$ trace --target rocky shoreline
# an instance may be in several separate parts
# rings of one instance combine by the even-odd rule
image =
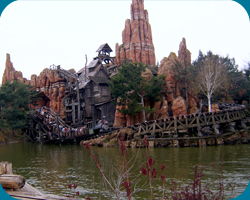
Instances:
[[[231,145],[246,144],[250,143],[250,133],[245,130],[241,130],[243,131],[238,131],[234,133],[229,133],[223,134],[219,136],[195,137],[169,138],[147,138],[149,147],[153,148],[162,147],[199,147],[206,146],[227,145]],[[141,148],[145,147],[142,139],[132,138],[132,133],[127,129],[123,129],[125,130],[118,131],[111,134],[102,136],[97,138],[85,141],[81,141],[81,146],[87,143],[92,146],[109,147],[118,147],[121,139],[125,139],[127,148]]]
[[[20,130],[15,130],[14,132],[14,136],[12,130],[8,129],[3,130],[5,131],[0,130],[0,145],[2,145],[12,143],[17,143],[27,141],[27,137],[26,139],[24,135],[23,136]]]

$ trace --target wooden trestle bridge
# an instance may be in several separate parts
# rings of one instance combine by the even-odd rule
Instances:
[[[225,135],[229,135],[233,134],[237,131],[247,130],[247,125],[250,121],[245,110],[245,106],[236,104],[218,104],[220,111],[213,112],[199,113],[179,116],[149,121],[132,125],[127,127],[114,130],[110,127],[109,131],[102,133],[95,133],[92,131],[88,131],[94,126],[93,122],[89,123],[87,127],[82,129],[75,129],[69,126],[49,108],[45,108],[46,114],[42,115],[37,111],[29,115],[30,122],[28,127],[27,136],[33,141],[38,141],[44,143],[80,143],[81,140],[87,140],[99,137],[105,134],[111,134],[122,129],[129,129],[132,133],[132,139],[142,139],[146,137],[150,140],[170,140],[194,139],[217,138]],[[52,118],[54,122],[46,122],[47,118]],[[63,129],[74,130],[70,132],[63,131]]]
[[[128,128],[132,129],[134,133],[134,137],[141,138],[148,136],[152,138],[177,139],[193,139],[198,138],[200,139],[212,137],[217,137],[223,134],[228,134],[236,132],[236,130],[245,130],[247,127],[247,123],[250,122],[246,114],[245,110],[245,106],[241,105],[231,104],[218,104],[221,111],[213,112],[199,113],[179,116],[150,121],[130,126]]]

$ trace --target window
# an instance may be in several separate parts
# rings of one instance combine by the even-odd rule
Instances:
[[[99,85],[94,85],[94,89],[93,87],[94,92],[98,92],[99,90]]]
[[[102,96],[108,96],[109,92],[108,87],[103,87],[102,90]]]

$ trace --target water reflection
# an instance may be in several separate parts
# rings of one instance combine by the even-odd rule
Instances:
[[[19,144],[8,144],[0,147],[0,161],[8,161],[13,163],[13,171],[18,174],[23,175],[29,183],[44,193],[50,193],[64,196],[69,193],[69,189],[66,184],[73,183],[78,183],[77,191],[79,191],[81,197],[95,197],[98,199],[109,199],[109,194],[105,187],[101,176],[93,160],[84,147],[75,145],[64,146],[42,145],[27,143],[21,143]],[[179,148],[163,148],[149,149],[149,156],[156,160],[156,166],[158,173],[158,177],[160,177],[160,164],[166,164],[166,174],[168,186],[172,185],[172,181],[176,181],[177,183],[186,184],[192,181],[194,173],[194,166],[197,164],[201,165],[205,164],[204,175],[205,173],[204,183],[218,183],[218,173],[208,164],[212,163],[218,167],[221,163],[221,159],[224,154],[224,171],[225,183],[236,183],[235,194],[237,196],[243,192],[247,186],[249,181],[250,167],[249,156],[250,144],[246,145],[224,146],[215,146],[196,148],[197,147]],[[113,173],[112,166],[119,166],[124,162],[119,148],[106,148],[90,147],[96,155],[100,163],[104,168],[106,175]],[[145,149],[128,149],[128,158],[136,159],[134,168],[136,175],[139,175],[140,168],[146,161]],[[137,194],[136,199],[148,199],[149,193],[144,191]],[[159,189],[162,185],[160,178],[154,181],[154,188]],[[142,177],[141,185],[146,181],[145,177]]]

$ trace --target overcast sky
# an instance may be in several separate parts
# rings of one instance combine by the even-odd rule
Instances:
[[[122,32],[124,28],[126,19],[130,18],[130,5],[132,0],[124,1],[24,1],[17,1],[10,4],[3,12],[0,19],[0,84],[2,81],[2,76],[5,67],[6,53],[9,53],[15,69],[23,72],[23,76],[29,79],[32,74],[39,75],[42,70],[53,64],[60,65],[65,69],[73,68],[77,71],[85,66],[85,54],[87,54],[89,63],[96,55],[96,51],[101,44],[108,43],[113,50],[112,56],[115,56],[115,43],[122,44]],[[156,60],[160,62],[163,57],[169,56],[170,52],[174,52],[178,55],[179,44],[184,36],[186,38],[187,46],[192,54],[192,61],[197,59],[199,50],[205,53],[210,50],[215,54],[223,56],[229,55],[230,58],[235,58],[237,64],[243,68],[246,61],[250,61],[250,27],[248,14],[242,6],[233,1],[145,1],[144,5],[149,14],[149,21],[151,25],[153,37],[153,41],[155,48]]]

